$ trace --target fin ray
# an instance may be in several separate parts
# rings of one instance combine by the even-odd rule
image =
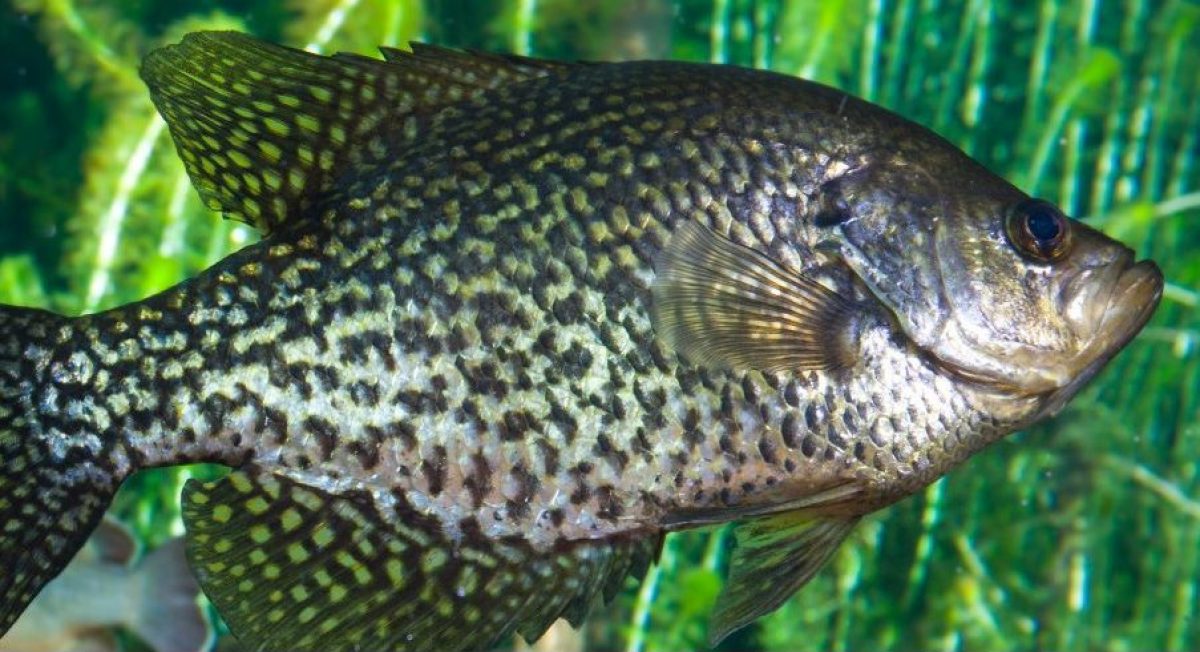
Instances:
[[[735,243],[690,220],[679,225],[656,260],[656,277],[652,286],[654,327],[665,342],[696,364],[718,366],[735,370],[784,371],[843,368],[852,362],[852,354],[844,344],[844,335],[852,329],[856,305],[813,280],[788,270],[756,250]]]
[[[26,352],[47,346],[69,322],[67,318],[34,309],[0,306],[0,635],[7,631],[33,598],[68,564],[100,521],[122,479],[89,457],[84,444],[86,432],[52,430],[33,416],[30,396],[33,379],[39,376],[34,367],[41,361]],[[52,434],[67,441],[57,456],[48,440]]]
[[[704,526],[736,520],[744,520],[790,512],[819,509],[831,511],[851,502],[862,493],[862,484],[854,482],[844,482],[815,492],[780,500],[772,500],[756,505],[732,507],[722,507],[684,510],[666,515],[663,520],[664,527],[671,529]]]
[[[739,523],[734,530],[735,546],[726,585],[719,597],[710,620],[709,641],[714,646],[734,631],[775,610],[814,576],[828,561],[841,543],[860,519],[856,516],[818,516],[799,510]]]
[[[563,543],[549,552],[537,552],[524,541],[484,539],[481,533],[465,532],[459,542],[449,539],[438,522],[404,508],[386,519],[365,494],[331,494],[258,469],[245,469],[208,484],[189,482],[184,491],[184,514],[191,560],[203,587],[236,636],[251,649],[472,649],[485,647],[517,632],[532,641],[560,616],[580,616],[612,583],[645,566],[639,562],[657,549],[658,536],[631,536],[608,541]]]
[[[320,200],[333,191],[341,170],[368,157],[399,156],[403,145],[417,138],[421,129],[411,120],[505,83],[519,82],[560,69],[549,62],[488,57],[423,46],[414,55],[385,49],[386,60],[348,54],[324,56],[269,43],[235,32],[197,32],[185,36],[180,43],[156,50],[146,57],[140,72],[166,122],[190,176],[206,205],[269,234],[288,221],[303,219]]]

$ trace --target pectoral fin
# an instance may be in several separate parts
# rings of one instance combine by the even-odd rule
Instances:
[[[577,624],[600,596],[612,596],[627,574],[641,575],[658,551],[659,536],[566,543],[550,551],[538,551],[525,541],[491,540],[476,532],[451,541],[437,520],[415,513],[383,515],[366,495],[332,494],[275,474],[249,469],[208,484],[189,482],[184,491],[183,508],[189,555],[201,584],[236,637],[251,650],[454,650],[485,649],[515,633],[533,641],[560,616]]]
[[[775,610],[822,568],[858,521],[860,517],[834,517],[813,515],[800,510],[740,523],[734,529],[735,545],[726,586],[719,597],[710,621],[709,632],[710,643],[714,646],[734,631]]]
[[[656,278],[652,286],[654,326],[660,338],[694,363],[738,370],[783,371],[842,368],[853,362],[853,354],[844,337],[854,328],[855,304],[814,280],[790,270],[756,250],[738,244],[693,221],[678,225],[655,263]]]

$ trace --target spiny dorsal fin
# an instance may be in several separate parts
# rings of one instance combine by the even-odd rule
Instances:
[[[679,224],[655,262],[656,277],[652,285],[653,321],[657,333],[668,344],[695,364],[722,367],[740,371],[750,370],[788,372],[809,369],[835,369],[851,365],[855,355],[846,339],[855,331],[856,305],[810,278],[787,269],[758,251],[736,243],[693,221]]]
[[[580,64],[512,55],[497,54],[471,50],[461,51],[434,45],[419,43],[410,43],[411,52],[393,48],[381,47],[380,51],[388,62],[409,66],[432,73],[436,71],[441,73],[445,79],[470,87],[495,88],[505,83],[518,82],[556,72],[562,72]]]
[[[735,546],[730,564],[729,576],[711,617],[709,629],[709,642],[714,647],[729,634],[776,609],[814,576],[827,562],[858,521],[856,516],[816,516],[802,510],[774,515],[740,523],[734,528]]]
[[[521,541],[485,539],[481,532],[468,533],[458,543],[447,538],[439,522],[415,513],[381,515],[365,496],[333,494],[272,474],[248,468],[206,485],[191,480],[185,487],[183,501],[189,556],[204,590],[238,639],[251,650],[483,650],[515,633],[534,641],[559,616],[578,622],[598,597],[611,594],[629,572],[642,573],[658,549],[659,537],[573,542],[540,554]]]
[[[492,56],[472,55],[423,46],[414,55],[388,50],[388,61],[347,54],[322,56],[264,42],[237,32],[200,32],[187,35],[180,43],[150,53],[140,72],[166,122],[191,178],[207,206],[270,233],[288,220],[300,219],[315,202],[330,193],[339,174],[364,158],[400,155],[399,146],[420,136],[417,118],[497,86],[548,74],[556,65]]]

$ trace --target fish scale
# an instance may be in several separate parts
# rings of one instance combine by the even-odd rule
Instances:
[[[261,228],[265,237],[181,285],[135,304],[72,320],[38,312],[0,313],[0,443],[9,454],[0,481],[0,550],[13,548],[8,523],[24,526],[23,547],[50,536],[50,553],[19,558],[4,582],[3,622],[9,623],[41,581],[69,558],[121,479],[140,468],[206,460],[235,467],[224,480],[189,484],[182,498],[190,557],[203,587],[238,637],[254,649],[462,649],[485,646],[516,632],[533,639],[560,615],[578,624],[593,601],[614,594],[627,575],[640,576],[668,530],[739,520],[729,584],[713,618],[713,640],[771,610],[817,571],[862,515],[909,495],[986,445],[1032,419],[1043,399],[964,379],[971,369],[943,364],[936,346],[907,336],[911,318],[888,302],[894,284],[907,302],[935,285],[901,278],[903,263],[856,268],[874,250],[849,236],[877,222],[849,218],[851,192],[864,204],[936,166],[988,201],[1019,197],[939,138],[833,89],[757,71],[676,63],[568,64],[417,48],[410,54],[387,50],[383,61],[348,55],[318,57],[233,34],[201,33],[150,56],[142,72],[205,204]],[[17,514],[28,485],[13,484],[21,465],[40,465],[35,485],[89,497],[64,520]],[[860,191],[886,159],[896,178]],[[901,198],[918,221],[932,203]],[[850,239],[832,250],[830,229],[840,227]],[[19,347],[3,337],[22,329]]]

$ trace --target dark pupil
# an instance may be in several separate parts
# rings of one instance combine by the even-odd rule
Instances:
[[[1027,224],[1029,232],[1040,243],[1046,243],[1053,240],[1059,236],[1061,229],[1058,217],[1053,211],[1044,207],[1034,207],[1027,216]]]

